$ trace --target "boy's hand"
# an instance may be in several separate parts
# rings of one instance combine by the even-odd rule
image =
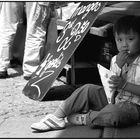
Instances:
[[[114,76],[111,76],[109,81],[110,87],[111,88],[114,90],[117,90],[122,89],[122,88],[126,82],[127,81],[123,78],[122,77],[113,75]]]
[[[118,67],[122,68],[127,61],[128,57],[129,57],[129,53],[126,51],[123,51],[119,52],[119,53],[116,58],[116,62],[118,66]]]

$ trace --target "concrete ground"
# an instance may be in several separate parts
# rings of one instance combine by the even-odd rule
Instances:
[[[32,123],[37,122],[44,117],[47,113],[51,113],[55,111],[55,110],[58,106],[63,100],[62,98],[58,100],[57,100],[59,96],[65,98],[69,96],[70,95],[66,95],[65,91],[60,92],[60,88],[58,93],[56,92],[54,96],[57,97],[53,100],[43,101],[41,102],[30,99],[23,94],[22,91],[27,82],[27,81],[23,79],[21,68],[22,67],[19,67],[15,69],[11,68],[7,70],[10,75],[10,77],[5,79],[0,79],[0,139],[36,139],[53,138],[57,139],[64,138],[71,139],[76,138],[80,139],[99,138],[140,138],[140,125],[138,125],[126,128],[119,128],[121,129],[114,128],[92,129],[88,127],[84,126],[74,126],[69,124],[68,123],[66,128],[61,130],[52,131],[46,132],[37,132],[31,129],[30,127]],[[63,83],[59,81],[58,83],[57,79],[52,86],[58,86],[63,85]],[[69,87],[69,91],[71,90]]]
[[[21,68],[22,67],[19,67],[14,69],[12,68],[8,69],[8,73],[10,74],[10,77],[5,79],[0,79],[0,138],[27,138],[78,138],[97,138],[101,136],[102,131],[97,129],[94,130],[84,126],[73,126],[68,124],[68,128],[67,126],[66,129],[54,131],[39,133],[35,131],[33,131],[30,127],[31,124],[38,121],[42,118],[48,113],[52,113],[63,100],[45,101],[41,102],[30,99],[23,94],[22,91],[27,82],[27,81],[23,79]],[[53,85],[60,85],[63,83],[55,81]]]

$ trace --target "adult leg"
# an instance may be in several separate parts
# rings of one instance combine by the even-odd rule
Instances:
[[[13,43],[17,28],[18,24],[22,20],[23,6],[23,2],[3,2],[2,5],[0,15],[0,28],[1,26],[0,33],[0,72],[1,72],[7,71],[7,69],[9,65],[10,61],[11,49]]]
[[[41,5],[37,2],[26,2],[26,6],[27,24],[27,30],[26,35],[25,48],[23,62],[23,67],[24,77],[30,77],[33,72],[35,71],[38,66],[40,62],[40,53],[42,48],[44,47],[45,43],[46,32],[48,21],[50,15],[48,7],[44,5]]]

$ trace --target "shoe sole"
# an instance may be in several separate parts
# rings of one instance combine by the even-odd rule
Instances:
[[[48,130],[43,130],[35,128],[30,127],[34,130],[40,132],[46,132],[50,131],[61,130],[65,128],[66,127],[60,128],[51,128]]]

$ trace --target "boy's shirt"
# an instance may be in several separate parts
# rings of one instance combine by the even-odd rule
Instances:
[[[133,63],[128,66],[127,65],[126,63],[122,68],[121,70],[116,63],[116,56],[114,56],[111,61],[111,63],[110,70],[114,73],[119,76],[122,75],[126,80],[128,82],[138,85],[140,85],[140,56],[139,56],[135,59]],[[123,102],[123,101],[127,101],[140,105],[140,96],[134,95],[134,94],[123,90],[119,90],[119,92],[116,98],[115,99],[116,103]]]

